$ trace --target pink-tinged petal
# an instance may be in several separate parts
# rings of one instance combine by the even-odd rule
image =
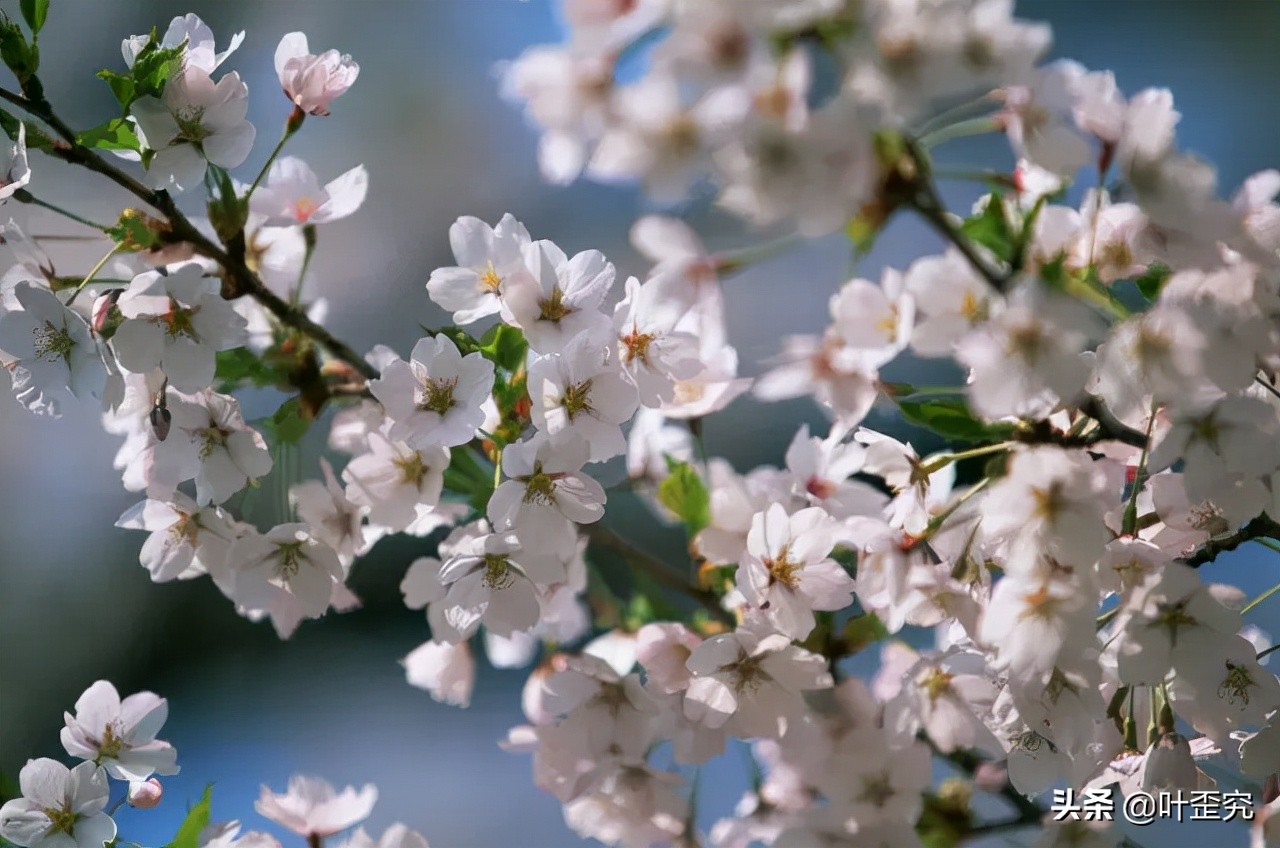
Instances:
[[[166,700],[151,692],[139,692],[122,700],[120,712],[126,742],[131,745],[141,745],[154,740],[167,719],[168,713],[168,705]]]
[[[19,786],[23,797],[38,804],[43,808],[60,808],[67,799],[72,783],[70,770],[64,765],[49,758],[41,758],[28,761],[19,774]]]
[[[733,691],[723,682],[715,678],[706,677],[694,679],[686,691],[684,702],[684,715],[689,720],[699,722],[713,729],[723,726],[738,709],[738,700]]]
[[[366,197],[368,188],[368,174],[364,166],[360,165],[344,173],[326,185],[325,189],[329,196],[329,200],[317,209],[310,221],[317,224],[337,220],[350,215],[359,209]]]

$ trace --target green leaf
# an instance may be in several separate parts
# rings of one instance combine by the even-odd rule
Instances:
[[[146,219],[142,215],[127,209],[120,217],[115,225],[108,227],[106,231],[108,235],[125,249],[133,251],[144,250],[157,246],[159,242],[157,235],[148,227]]]
[[[132,76],[105,69],[96,72],[98,77],[106,82],[124,111],[137,99],[137,86]]]
[[[500,322],[486,332],[480,341],[480,353],[500,367],[509,371],[516,371],[524,361],[528,350],[528,344],[521,329]]]
[[[481,350],[481,343],[466,331],[454,325],[449,325],[438,328],[429,328],[424,325],[420,325],[421,329],[430,337],[442,335],[454,342],[460,352],[464,355]]]
[[[43,27],[47,16],[49,5],[49,0],[21,0],[20,5],[21,13],[35,37]]]
[[[288,384],[287,375],[267,361],[248,349],[242,347],[218,352],[216,356],[216,378],[220,391],[228,392],[244,384],[250,384],[257,387],[284,386]]]
[[[1162,287],[1171,274],[1170,268],[1158,263],[1151,264],[1144,274],[1133,281],[1144,296],[1150,301],[1156,300]]]
[[[302,414],[299,398],[295,396],[285,401],[274,414],[270,420],[269,427],[277,443],[286,444],[295,444],[300,441],[310,427],[310,420]]]
[[[948,439],[970,442],[991,441],[1000,441],[1008,438],[1013,432],[1013,426],[1008,424],[988,424],[975,417],[962,398],[939,398],[921,402],[905,401],[896,401],[905,419]]]
[[[695,470],[689,463],[676,460],[667,455],[668,475],[659,486],[658,495],[659,501],[681,519],[686,526],[690,536],[696,535],[710,523],[710,513],[709,494],[703,482]]]
[[[211,816],[211,801],[212,783],[205,787],[200,801],[189,809],[187,814],[174,837],[164,848],[199,848],[199,838],[202,831],[208,826]]]
[[[166,83],[181,66],[187,47],[186,41],[176,47],[162,48],[154,30],[150,41],[139,53],[134,62],[131,75],[135,83],[135,97],[158,96],[162,93]]]
[[[962,223],[960,228],[962,233],[972,241],[986,248],[1002,261],[1007,262],[1012,260],[1016,247],[1016,237],[1006,216],[1001,194],[990,194],[982,210]]]
[[[852,618],[844,625],[843,636],[846,643],[848,654],[852,655],[875,643],[887,638],[890,634],[885,626],[875,613],[866,613]]]
[[[21,84],[25,85],[28,79],[37,72],[39,61],[39,49],[34,43],[29,44],[18,24],[6,18],[0,24],[0,58],[13,72]]]
[[[94,148],[113,150],[130,150],[140,152],[141,144],[132,125],[127,121],[121,118],[115,118],[81,133],[77,136],[77,140],[83,145]]]

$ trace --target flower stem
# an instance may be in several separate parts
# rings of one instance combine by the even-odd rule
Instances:
[[[246,203],[266,176],[270,168],[282,151],[287,141],[297,130],[301,123],[290,120],[285,123],[285,128],[280,138],[245,194],[244,199]]]
[[[104,233],[108,231],[106,227],[40,198],[23,189],[16,192],[12,197],[20,202],[35,205],[47,209],[75,222],[94,229]]]
[[[953,462],[980,457],[1009,450],[1016,443],[1009,441],[983,446],[960,452],[942,454],[920,467],[920,473],[928,475],[940,470]]]
[[[71,306],[83,290],[114,255],[122,249],[122,244],[115,243],[107,253],[97,262],[80,283],[79,283],[66,302],[67,307]]]
[[[1247,604],[1241,610],[1241,615],[1246,614],[1256,607],[1261,603],[1280,592],[1280,582],[1274,586],[1260,594]],[[1273,550],[1280,551],[1280,544],[1270,539],[1261,538],[1253,540]]]
[[[1000,122],[990,115],[961,121],[938,128],[921,136],[919,142],[925,149],[930,149],[951,140],[996,132],[1001,129]]]

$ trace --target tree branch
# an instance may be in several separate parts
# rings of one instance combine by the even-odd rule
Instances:
[[[718,597],[713,593],[694,586],[657,558],[637,548],[613,531],[598,523],[585,526],[586,534],[591,544],[618,553],[633,566],[663,586],[681,593],[695,601],[715,619],[731,626],[735,623],[734,618],[721,605]]]
[[[1280,538],[1280,523],[1263,513],[1246,524],[1243,528],[1228,536],[1210,540],[1184,561],[1193,568],[1213,561],[1222,553],[1234,550],[1249,541],[1261,538]]]
[[[377,378],[380,374],[354,350],[322,326],[310,319],[301,308],[293,306],[270,290],[245,263],[242,256],[236,256],[201,233],[179,209],[168,192],[149,188],[79,142],[75,132],[55,114],[47,101],[34,101],[0,88],[0,98],[17,106],[47,124],[64,141],[54,144],[49,154],[69,164],[78,165],[106,177],[160,213],[171,226],[165,240],[189,243],[196,252],[216,262],[225,272],[232,298],[244,295],[251,296],[284,325],[310,338],[336,358],[344,362],[367,379]]]

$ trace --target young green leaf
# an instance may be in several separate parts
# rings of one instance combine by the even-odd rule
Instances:
[[[500,367],[509,371],[516,371],[524,361],[529,346],[522,331],[505,323],[499,323],[486,332],[480,341],[479,351],[488,359]]]
[[[205,787],[200,801],[189,809],[187,814],[174,837],[164,848],[199,848],[201,832],[208,826],[211,816],[211,801],[212,783]]]
[[[1009,438],[1013,431],[1012,425],[986,423],[974,416],[963,399],[955,398],[937,398],[922,402],[898,401],[898,407],[907,420],[948,439],[971,442],[988,441],[1001,441]]]
[[[963,234],[973,241],[989,250],[1000,260],[1006,262],[1011,261],[1015,251],[1015,235],[1009,222],[1006,217],[1003,201],[999,194],[991,194],[982,210],[965,220],[960,227]]]
[[[686,526],[690,536],[696,535],[710,523],[709,494],[703,482],[695,470],[689,463],[675,460],[668,456],[666,459],[669,471],[667,478],[659,485],[658,494],[659,501],[678,516]]]
[[[80,144],[93,148],[115,150],[131,150],[137,152],[141,152],[141,144],[132,125],[127,121],[121,118],[115,118],[81,133],[76,137]]]
[[[274,414],[269,423],[269,427],[277,443],[288,444],[295,444],[299,442],[310,427],[310,420],[302,414],[299,398],[295,396],[285,401]]]
[[[49,0],[21,0],[20,9],[24,19],[32,31],[33,37],[38,35],[44,24],[48,14]]]

